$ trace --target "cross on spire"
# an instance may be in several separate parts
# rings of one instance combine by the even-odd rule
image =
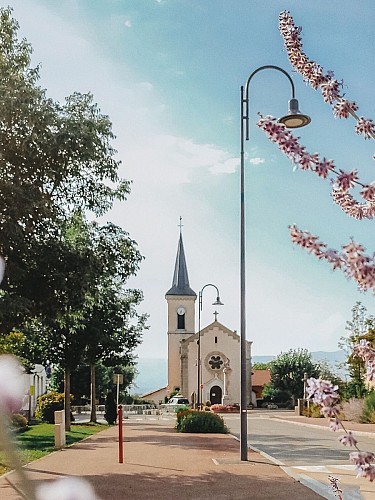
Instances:
[[[213,313],[215,317],[215,323],[217,321],[217,317],[219,313],[216,311]]]
[[[182,232],[182,228],[183,226],[182,222],[182,218],[180,215],[178,227],[180,228],[180,233]]]

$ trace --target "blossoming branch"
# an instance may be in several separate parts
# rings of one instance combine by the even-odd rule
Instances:
[[[309,232],[300,230],[295,224],[289,227],[291,238],[293,243],[305,249],[310,253],[322,260],[326,260],[332,266],[333,270],[341,269],[348,278],[354,279],[357,282],[359,290],[364,291],[372,290],[375,294],[375,256],[370,256],[365,254],[365,248],[361,245],[353,241],[347,244],[342,246],[343,252],[339,252],[333,249],[326,249],[327,245],[319,240],[317,236],[313,235]]]
[[[343,445],[353,447],[357,450],[349,454],[350,461],[356,466],[357,473],[357,477],[363,477],[371,481],[375,480],[375,466],[373,465],[375,461],[375,455],[371,452],[362,452],[357,445],[357,441],[351,431],[347,431],[340,418],[339,394],[337,393],[338,387],[333,385],[330,381],[320,379],[310,378],[307,382],[308,399],[312,401],[316,404],[321,407],[321,414],[329,419],[330,424],[329,427],[334,432],[342,428],[345,434],[338,439]],[[364,349],[362,345],[362,354]]]
[[[323,179],[329,179],[332,183],[332,198],[342,209],[346,213],[350,216],[359,219],[367,218],[371,219],[375,217],[375,181],[368,185],[360,182],[357,170],[353,170],[349,172],[339,169],[335,166],[334,161],[323,158],[317,153],[312,154],[306,151],[306,148],[299,143],[299,138],[294,136],[291,131],[286,128],[284,124],[277,122],[277,119],[271,116],[262,116],[256,125],[263,130],[270,140],[276,144],[279,148],[292,162],[296,166],[305,171],[309,170],[315,173]],[[361,186],[360,196],[366,201],[363,203],[358,202],[348,191],[356,186]]]
[[[302,49],[303,46],[301,36],[302,28],[296,26],[292,17],[288,11],[282,11],[279,16],[279,27],[290,62],[294,69],[302,75],[305,81],[311,85],[314,90],[320,89],[323,97],[324,101],[330,104],[336,117],[341,118],[348,118],[351,114],[357,121],[355,132],[360,135],[363,135],[365,139],[375,138],[375,124],[372,120],[357,116],[358,105],[354,102],[348,100],[340,93],[343,83],[335,79],[332,70],[325,73],[322,67],[314,61],[309,59]]]

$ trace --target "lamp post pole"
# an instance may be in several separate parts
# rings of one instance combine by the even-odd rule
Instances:
[[[197,361],[197,408],[200,409],[202,401],[202,381],[201,358],[201,314],[203,302],[202,297],[203,299],[203,292],[205,288],[210,286],[216,289],[217,296],[215,302],[211,305],[223,305],[220,299],[219,291],[216,285],[210,283],[203,286],[203,287],[199,292],[198,315],[198,339],[197,344],[198,348]]]
[[[246,82],[245,87],[241,85],[241,95],[240,152],[240,376],[240,449],[241,461],[247,461],[248,457],[247,434],[247,396],[249,381],[247,375],[248,372],[246,364],[246,297],[245,274],[245,176],[244,171],[245,157],[244,149],[245,139],[249,141],[249,95],[250,83],[255,74],[266,69],[272,69],[283,73],[289,80],[291,87],[291,98],[289,102],[289,107],[288,114],[279,120],[288,128],[298,128],[308,124],[311,121],[309,117],[300,113],[298,106],[298,102],[295,98],[295,91],[294,84],[289,74],[280,67],[272,65],[266,65],[258,68],[251,73]]]

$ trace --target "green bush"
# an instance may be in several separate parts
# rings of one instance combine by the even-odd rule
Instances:
[[[109,425],[113,425],[116,421],[117,417],[117,408],[115,400],[112,392],[108,392],[105,403],[105,412],[104,417]]]
[[[362,418],[362,422],[367,423],[375,423],[375,391],[371,392],[365,397],[364,402],[363,413]]]
[[[49,423],[54,423],[54,412],[60,410],[64,410],[64,393],[51,392],[41,396],[37,400],[37,405],[35,414],[36,418]],[[71,396],[71,401],[73,401],[73,397]]]
[[[218,415],[211,412],[190,411],[186,410],[177,414],[177,423],[176,427],[178,431],[186,433],[227,433],[228,430],[224,422],[223,418]]]
[[[323,418],[323,416],[321,412],[321,408],[319,405],[310,402],[308,406],[303,410],[303,415],[308,417],[315,418]]]

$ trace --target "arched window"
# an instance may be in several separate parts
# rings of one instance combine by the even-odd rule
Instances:
[[[180,330],[184,330],[185,328],[185,314],[177,314],[177,329]]]

